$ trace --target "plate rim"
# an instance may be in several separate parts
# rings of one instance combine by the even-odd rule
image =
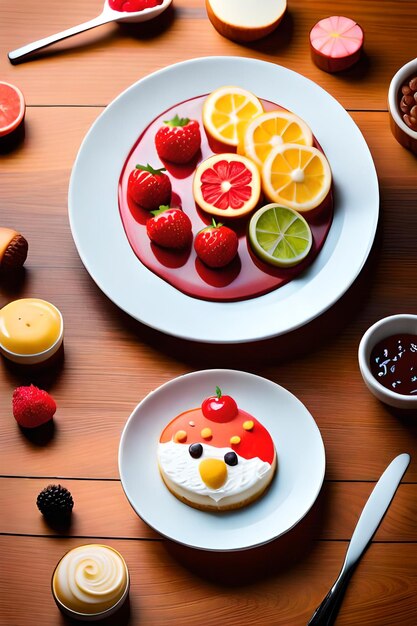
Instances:
[[[119,476],[124,495],[135,513],[143,522],[161,536],[190,548],[211,552],[237,552],[256,548],[271,542],[286,534],[304,519],[316,502],[324,483],[326,468],[326,452],[321,432],[316,421],[313,416],[301,400],[297,396],[281,385],[263,376],[242,370],[217,368],[194,371],[177,376],[167,381],[145,395],[134,408],[127,419],[123,427],[119,442],[118,453],[118,468]],[[157,524],[149,522],[147,517],[142,515],[134,505],[130,496],[129,491],[124,482],[122,469],[124,448],[130,425],[136,419],[141,407],[155,394],[164,393],[171,387],[175,387],[185,380],[196,378],[202,378],[215,375],[217,378],[231,376],[241,379],[251,379],[254,385],[258,382],[290,397],[291,401],[298,404],[311,424],[316,437],[315,446],[321,458],[320,473],[315,488],[312,492],[306,508],[301,515],[287,528],[283,532],[272,533],[259,541],[246,542],[242,545],[236,545],[232,547],[209,546],[188,541],[179,538],[173,533],[169,534],[160,530]],[[181,503],[185,508],[183,510],[186,518],[188,510],[192,516],[194,509],[185,504]],[[167,490],[165,495],[173,497]],[[279,454],[278,456],[278,472],[279,470]],[[234,513],[239,514],[239,509]]]
[[[288,68],[266,61],[246,57],[224,56],[213,56],[186,60],[163,68],[146,76],[129,86],[111,101],[90,127],[81,144],[71,172],[68,197],[68,207],[70,228],[79,255],[89,275],[105,295],[119,308],[138,321],[149,327],[178,338],[205,343],[232,344],[263,340],[286,334],[307,324],[321,315],[338,301],[352,285],[362,270],[372,248],[378,224],[380,200],[378,177],[371,153],[359,128],[345,109],[334,97],[310,79]],[[307,307],[300,307],[300,302],[295,301],[296,316],[285,312],[285,322],[269,322],[269,329],[256,324],[256,319],[246,303],[257,302],[267,313],[276,315],[275,307],[287,309],[289,300],[294,298],[295,281],[257,298],[231,303],[202,301],[183,294],[141,265],[127,242],[125,242],[139,267],[140,280],[146,287],[149,280],[154,284],[162,299],[167,296],[174,299],[173,305],[180,303],[184,309],[192,308],[192,320],[159,320],[155,323],[147,311],[142,310],[130,301],[126,303],[126,296],[119,291],[115,294],[115,286],[104,282],[96,263],[89,260],[86,248],[82,243],[77,225],[77,212],[74,207],[74,197],[77,181],[79,160],[99,125],[105,123],[113,108],[118,106],[129,94],[141,89],[150,81],[158,81],[163,77],[179,71],[203,65],[209,67],[213,64],[229,63],[241,67],[264,68],[266,72],[282,72],[292,80],[305,82],[321,98],[327,99],[355,133],[361,149],[361,157],[367,164],[367,188],[372,201],[372,218],[367,227],[366,245],[362,247],[356,264],[349,263],[348,280],[332,281],[326,287],[330,292],[318,297],[314,292],[306,295]],[[323,267],[317,265],[318,259],[311,265],[316,268],[312,277],[307,269],[298,283],[303,291],[332,265],[331,259],[337,249],[337,245]],[[206,317],[223,316],[223,324],[228,331],[215,329],[218,335],[206,329],[207,323],[198,326],[197,320],[202,311],[207,311]],[[243,313],[238,329],[230,322],[236,311]],[[137,138],[141,127],[139,123],[135,133]],[[225,307],[231,308],[229,314],[224,315]],[[120,219],[120,229],[126,238]],[[298,313],[298,308],[303,308],[303,312]],[[129,148],[135,143],[133,138]]]

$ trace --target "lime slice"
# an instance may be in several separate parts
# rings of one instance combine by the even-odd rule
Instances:
[[[288,267],[298,264],[308,255],[312,245],[312,234],[309,226],[303,216],[293,209],[272,203],[260,208],[252,217],[249,224],[249,238],[254,253],[262,260],[272,265],[283,267]]]

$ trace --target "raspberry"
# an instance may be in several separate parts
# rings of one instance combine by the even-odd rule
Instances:
[[[13,393],[12,404],[13,414],[19,425],[25,428],[35,428],[51,420],[56,410],[56,404],[53,398],[45,391],[38,388],[33,385],[16,388]]]

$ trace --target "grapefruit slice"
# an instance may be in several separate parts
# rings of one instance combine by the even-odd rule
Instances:
[[[315,147],[292,144],[283,144],[272,149],[262,168],[262,181],[265,194],[272,201],[294,209],[302,213],[318,207],[325,198],[330,190],[332,179],[330,167],[325,156]]]
[[[206,0],[206,8],[209,19],[218,32],[227,38],[237,41],[245,42],[254,41],[266,36],[276,28],[282,19],[286,11],[287,4],[287,0]]]
[[[238,152],[250,158],[261,167],[271,151],[277,145],[281,145],[285,143],[299,144],[313,146],[313,136],[309,127],[301,118],[290,112],[279,110],[264,113],[256,118],[248,124],[243,135],[242,141],[238,147]]]
[[[23,120],[25,113],[25,101],[22,92],[15,86],[5,82],[0,82],[0,137],[7,135],[17,128]]]
[[[231,86],[225,86],[217,89],[210,94],[204,102],[202,115],[204,128],[210,136],[220,142],[229,146],[237,147],[240,138],[248,122],[263,112],[262,104],[256,96],[242,88]]]
[[[200,163],[195,172],[193,183],[193,193],[196,203],[205,211],[210,214],[225,217],[239,217],[248,213],[254,209],[259,201],[261,190],[260,174],[256,164],[246,157],[232,153],[222,153],[211,157]]]

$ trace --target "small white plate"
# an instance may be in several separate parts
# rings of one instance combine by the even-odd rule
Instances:
[[[202,342],[233,343],[260,340],[286,333],[305,324],[321,314],[338,300],[355,280],[367,258],[373,242],[379,214],[378,182],[372,158],[363,136],[345,109],[331,96],[315,83],[296,73],[278,65],[253,59],[230,57],[209,57],[184,62],[166,68],[140,80],[116,98],[98,118],[84,139],[73,168],[69,191],[69,218],[74,241],[87,271],[106,295],[123,310],[146,325],[175,336]],[[120,174],[126,159],[141,133],[153,119],[174,105],[190,98],[208,93],[218,86],[236,84],[253,92],[259,97],[279,104],[300,116],[308,123],[327,156],[332,170],[335,192],[335,212],[331,229],[321,252],[309,268],[290,283],[263,296],[240,302],[209,302],[187,296],[151,272],[137,259],[128,242],[119,213],[117,193]]]
[[[266,379],[246,372],[219,369],[194,372],[172,380],[148,395],[135,409],[128,420],[122,433],[119,450],[119,470],[123,489],[134,510],[150,526],[169,539],[194,548],[217,551],[232,551],[253,548],[275,539],[295,526],[307,513],[317,498],[323,482],[325,470],[325,452],[320,432],[311,414],[295,396],[280,386]],[[157,463],[157,446],[161,432],[168,422],[182,412],[201,405],[203,399],[213,394],[216,386],[220,386],[224,394],[233,396],[239,407],[257,417],[268,429],[274,441],[277,453],[278,469],[268,492],[255,503],[239,510],[223,513],[202,512],[182,503],[167,490],[160,476]]]

